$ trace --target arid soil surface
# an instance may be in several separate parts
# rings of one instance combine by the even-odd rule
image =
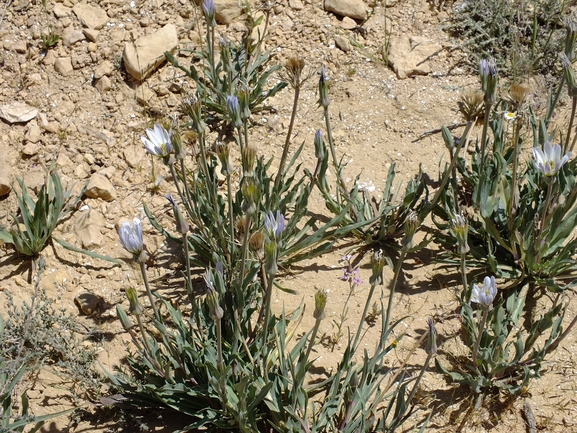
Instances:
[[[101,366],[110,370],[122,360],[131,342],[116,319],[115,304],[127,305],[124,288],[141,284],[139,272],[117,240],[117,223],[137,216],[144,219],[143,202],[162,220],[167,208],[163,193],[174,192],[168,171],[158,162],[154,168],[164,178],[157,191],[152,189],[151,162],[139,138],[153,121],[178,112],[179,103],[194,87],[181,71],[165,63],[139,83],[127,73],[121,61],[124,46],[171,23],[177,28],[180,49],[176,57],[187,66],[191,56],[183,49],[199,47],[198,7],[188,0],[104,1],[92,3],[107,13],[104,26],[97,31],[83,26],[73,8],[75,0],[42,3],[19,0],[7,3],[1,27],[0,107],[19,101],[39,110],[37,116],[25,122],[0,122],[0,178],[23,177],[31,191],[38,191],[51,164],[55,163],[66,187],[78,191],[96,172],[108,180],[108,197],[84,198],[76,211],[57,228],[57,236],[68,242],[125,261],[119,266],[71,252],[54,243],[42,252],[47,268],[40,282],[54,302],[70,311],[86,329],[98,328],[106,338],[83,343],[99,347]],[[329,76],[332,120],[338,155],[347,163],[345,174],[351,185],[356,176],[379,198],[390,166],[394,163],[398,181],[404,184],[421,169],[434,181],[438,178],[439,161],[449,158],[439,133],[416,141],[423,132],[462,121],[456,107],[460,91],[478,88],[478,79],[459,51],[448,50],[456,44],[440,28],[447,15],[424,0],[389,1],[369,8],[374,12],[366,22],[352,22],[325,10],[321,1],[280,0],[271,13],[266,45],[273,53],[272,64],[283,64],[291,56],[302,56],[312,76],[303,89],[292,146],[306,143],[299,161],[310,166],[314,160],[313,132],[325,126],[317,95],[318,70],[324,65]],[[538,432],[577,432],[576,332],[572,333],[547,361],[541,378],[533,380],[526,394],[510,402],[496,399],[476,411],[464,391],[446,382],[430,365],[417,400],[422,409],[406,429],[434,410],[427,432],[527,432],[521,409],[526,402],[533,410]],[[441,269],[433,262],[438,251],[432,246],[407,260],[404,282],[395,298],[394,317],[409,316],[401,324],[406,335],[390,360],[391,366],[402,364],[425,329],[427,317],[435,317],[440,343],[439,356],[466,354],[468,349],[457,336],[460,327],[457,312],[458,269]],[[351,245],[345,241],[338,250],[284,271],[281,283],[299,294],[273,293],[276,308],[291,310],[304,301],[310,314],[314,308],[313,295],[318,287],[329,290],[328,315],[320,330],[328,342],[349,291],[339,261]],[[280,158],[290,118],[293,95],[289,87],[270,100],[273,110],[255,115],[250,139],[264,156]],[[34,291],[34,277],[29,271],[31,264],[7,245],[0,247],[0,311],[5,311],[6,292],[20,303],[29,300]],[[47,366],[36,381],[28,383],[32,409],[37,415],[71,407],[72,399],[66,385]],[[178,268],[163,238],[145,221],[144,225],[147,247],[153,259],[149,264],[150,279],[162,290],[169,290]],[[431,49],[416,75],[401,79],[385,58],[385,46],[394,51],[406,35]],[[105,408],[97,415],[72,424],[65,416],[46,425],[42,431],[123,431],[113,415],[107,421]],[[354,291],[345,327],[356,328],[368,290],[369,264],[364,260],[358,274],[365,282]],[[216,33],[238,41],[247,27],[240,16],[227,25],[219,24]],[[317,364],[330,371],[340,357],[341,342],[318,357]],[[0,198],[0,216],[17,214],[15,191]],[[42,51],[42,36],[51,31],[64,37],[54,47]],[[408,362],[419,367],[427,356],[420,346]],[[87,293],[96,299],[96,305],[80,307],[76,299]],[[79,402],[88,413],[96,411],[92,401],[80,395]],[[369,330],[364,342],[370,349],[380,325]],[[161,422],[146,419],[152,431],[163,431]],[[319,198],[310,211],[327,213]],[[301,323],[303,334],[312,324],[312,316]],[[536,90],[542,81],[537,77],[529,80]],[[577,312],[574,306],[566,313],[570,320]],[[543,100],[535,92],[535,104]]]

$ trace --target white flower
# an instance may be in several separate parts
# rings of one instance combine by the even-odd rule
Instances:
[[[533,147],[533,154],[535,161],[535,165],[545,176],[550,177],[555,176],[560,169],[569,159],[572,152],[568,152],[565,156],[561,157],[562,148],[559,144],[552,145],[547,140],[544,145],[544,150],[538,147]]]
[[[488,276],[484,278],[484,284],[480,287],[474,284],[473,287],[471,301],[478,303],[485,307],[487,307],[491,305],[497,293],[496,281],[494,276],[488,277]]]
[[[511,121],[515,119],[516,118],[516,114],[512,112],[505,112],[503,116],[504,116],[504,120],[509,121]]]
[[[124,248],[135,256],[139,256],[143,250],[143,241],[142,226],[141,221],[137,218],[134,218],[132,227],[129,222],[124,222],[119,228],[118,233],[120,241]]]
[[[270,238],[276,240],[278,243],[281,239],[282,233],[285,227],[285,221],[284,217],[278,209],[276,212],[276,217],[270,210],[265,217],[265,223],[264,223],[266,231],[269,233]]]
[[[166,157],[173,151],[173,147],[171,143],[169,132],[164,128],[158,124],[154,124],[154,129],[148,128],[146,129],[147,139],[144,135],[140,137],[147,151],[153,155],[162,157]]]

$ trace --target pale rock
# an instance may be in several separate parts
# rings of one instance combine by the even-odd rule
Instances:
[[[230,24],[238,17],[242,14],[243,10],[239,4],[238,0],[214,0],[215,8],[215,15],[216,21],[220,24],[226,25]]]
[[[95,82],[95,86],[98,90],[100,93],[104,93],[110,90],[112,86],[110,78],[106,76],[103,76]]]
[[[77,3],[79,4],[74,5],[73,10],[76,15],[83,25],[91,29],[99,30],[103,28],[108,21],[108,16],[105,10],[104,10],[98,6],[94,6],[82,3]]]
[[[13,46],[13,50],[17,52],[18,53],[23,54],[27,52],[27,45],[26,41],[16,41]]]
[[[95,172],[90,178],[87,187],[85,194],[87,197],[94,198],[100,198],[106,201],[112,201],[116,199],[117,195],[116,191],[114,187],[110,181],[104,176]]]
[[[84,249],[93,249],[102,246],[104,239],[102,233],[106,223],[104,218],[100,212],[94,209],[89,209],[86,211],[77,213],[77,217],[74,224],[74,232],[81,242]]]
[[[30,87],[36,85],[38,85],[42,83],[42,76],[38,73],[32,73],[28,75],[25,77],[26,86]]]
[[[146,104],[152,100],[155,95],[155,93],[146,85],[142,85],[137,88],[135,92],[136,96],[136,100],[141,104]]]
[[[289,7],[294,10],[299,11],[303,9],[304,7],[304,6],[301,0],[289,0]]]
[[[98,30],[86,28],[82,30],[87,39],[92,42],[96,42],[100,33],[100,31]]]
[[[54,65],[57,58],[57,56],[54,50],[49,50],[44,57],[42,61],[43,64],[47,66],[52,66]]]
[[[442,48],[440,45],[433,43],[428,39],[424,37],[414,36],[411,37],[405,34],[399,37],[393,38],[391,40],[388,58],[398,78],[403,79],[416,75],[426,75],[432,72],[430,63],[424,60]]]
[[[55,60],[54,67],[55,71],[64,76],[66,76],[70,74],[73,70],[72,62],[71,57],[60,57]]]
[[[139,38],[135,41],[127,42],[124,47],[123,56],[124,64],[128,73],[133,77],[140,81],[144,79],[166,60],[164,53],[173,51],[178,45],[178,38],[176,28],[174,24],[168,24],[156,32]]]
[[[83,314],[90,316],[99,312],[105,303],[103,298],[85,289],[81,288],[77,292],[75,296],[74,301],[76,305]]]
[[[344,52],[349,52],[351,49],[350,41],[346,38],[342,36],[338,35],[334,35],[335,44],[338,48]]]
[[[42,133],[40,128],[37,124],[33,123],[30,123],[27,128],[27,131],[25,135],[25,140],[31,143],[38,143],[41,139],[41,137]]]
[[[0,166],[3,168],[0,171],[0,198],[10,193],[11,189],[12,178],[13,174],[12,173],[12,169],[11,165],[7,163],[4,159],[0,159]]]
[[[68,47],[86,39],[85,34],[80,30],[72,28],[74,27],[69,27],[63,31],[62,36],[62,40],[64,47]]]
[[[28,157],[31,157],[37,154],[39,150],[39,147],[37,143],[28,142],[21,150],[22,154]]]
[[[339,16],[348,17],[355,19],[362,20],[366,19],[367,15],[367,8],[363,0],[325,0],[324,7],[326,11],[332,12]]]
[[[114,70],[114,66],[112,62],[108,60],[105,60],[95,68],[94,73],[94,78],[98,80],[104,76],[109,76]]]
[[[66,282],[70,282],[71,280],[67,272],[63,268],[59,267],[52,272],[48,271],[43,273],[40,282],[40,286],[47,291],[52,292],[60,291],[65,286]]]
[[[57,158],[56,163],[57,166],[61,169],[62,173],[67,175],[73,172],[75,167],[75,165],[71,160],[69,157],[62,153],[60,153]]]
[[[29,121],[36,117],[39,111],[38,109],[27,104],[22,102],[12,102],[14,103],[7,104],[0,107],[0,117],[9,123],[24,123]]]
[[[72,9],[63,5],[63,4],[59,3],[55,3],[53,10],[54,15],[58,18],[63,18],[69,16],[72,11]]]
[[[344,17],[342,21],[340,23],[340,27],[347,30],[351,30],[357,27],[357,23],[351,18],[347,17]]]
[[[144,151],[142,146],[136,146],[132,145],[125,148],[123,154],[125,160],[127,164],[130,168],[137,168],[139,167],[144,156]]]
[[[98,49],[98,45],[94,42],[90,42],[87,44],[87,48],[88,52],[92,53],[96,53]]]

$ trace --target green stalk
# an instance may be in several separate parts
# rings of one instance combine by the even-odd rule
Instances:
[[[234,253],[234,241],[235,237],[234,228],[234,223],[233,202],[232,191],[231,176],[229,172],[227,175],[228,206],[229,208],[230,239],[230,253],[228,256],[228,260],[229,268],[231,265],[232,257]]]
[[[463,285],[465,297],[465,299],[467,302],[470,300],[470,296],[468,283],[467,279],[466,262],[466,253],[461,253],[461,270]]]
[[[483,331],[485,327],[489,311],[489,307],[483,307],[483,313],[481,322],[479,324],[479,328],[478,333],[473,352],[473,361],[474,367],[478,369],[477,364],[477,358]]]
[[[488,103],[485,103],[485,115],[482,133],[481,146],[481,156],[480,171],[482,174],[484,165],[486,149],[486,145],[488,125],[490,117],[490,112],[492,104]]]
[[[545,221],[547,214],[548,209],[551,196],[552,188],[554,180],[554,178],[551,180],[547,180],[548,186],[546,198],[544,205],[543,212],[541,220],[539,233],[542,234],[544,227]]]
[[[330,116],[328,106],[324,107],[324,114],[329,144],[338,182],[340,183],[342,191],[345,197],[350,204],[351,200],[350,195],[345,182],[342,176],[342,174],[336,155],[332,134],[332,130],[330,122]],[[352,213],[355,220],[359,219],[357,210],[355,206],[351,206],[350,209]]]
[[[393,278],[390,284],[390,291],[388,303],[386,317],[382,320],[385,320],[384,325],[383,333],[381,337],[381,346],[383,346],[388,336],[390,322],[392,311],[393,300],[396,289],[396,285],[401,271],[403,262],[406,255],[408,251],[408,245],[403,245],[399,258],[395,266]]]
[[[265,295],[265,314],[263,336],[263,348],[265,353],[269,353],[266,349],[267,345],[269,323],[271,314],[270,309],[273,282],[274,280],[274,275],[271,275],[268,281],[267,287]],[[263,359],[263,371],[265,375],[265,382],[268,383],[269,382],[268,373],[267,359],[266,356]]]
[[[156,306],[148,280],[146,272],[146,265],[143,260],[139,262],[140,266],[141,272],[143,276],[143,279],[146,291],[154,313],[155,318],[160,322],[162,321],[161,318],[160,314]]]
[[[291,114],[291,118],[288,129],[279,166],[274,185],[274,191],[277,191],[279,186],[280,181],[288,155],[294,123],[296,118],[298,103],[300,92],[300,87],[295,87],[295,91],[294,95],[292,112]]]
[[[245,229],[242,247],[241,248],[241,268],[240,285],[242,285],[244,279],[246,259],[246,252],[248,247],[248,243],[251,220],[250,214],[247,213],[245,220]]]
[[[218,370],[222,375],[223,369],[223,365],[222,342],[222,330],[221,319],[217,319],[215,322],[217,335],[217,364]],[[222,389],[223,393],[225,392],[225,389]]]
[[[359,342],[362,329],[370,304],[376,285],[372,284],[371,285],[368,296],[365,304],[364,309],[359,321],[359,325],[356,333],[354,342],[352,346],[351,353],[356,353],[357,347]],[[388,321],[388,315],[387,318]]]
[[[572,97],[572,106],[570,120],[569,125],[567,131],[567,135],[565,143],[564,142],[563,154],[567,154],[568,147],[570,140],[571,132],[577,107],[577,99],[576,97]],[[571,145],[570,151],[572,152],[574,148],[575,142],[575,138],[573,142]]]
[[[191,301],[191,307],[194,307],[195,299],[194,291],[193,290],[191,281],[191,271],[189,259],[190,255],[188,242],[187,238],[187,234],[183,234],[183,243],[184,247],[186,272],[187,272],[186,281],[186,288],[189,298],[190,303]]]

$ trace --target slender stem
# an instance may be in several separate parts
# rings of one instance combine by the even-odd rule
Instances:
[[[396,285],[401,271],[403,262],[408,250],[408,246],[404,245],[402,248],[401,253],[397,262],[395,266],[393,278],[390,283],[390,291],[388,303],[386,317],[382,320],[385,320],[383,333],[381,337],[381,342],[380,346],[384,346],[384,344],[388,336],[389,331],[389,327],[391,319],[393,300],[396,289]]]
[[[237,135],[238,135],[240,151],[241,155],[242,155],[244,145],[243,142],[243,135],[241,132],[241,130],[239,126],[237,129]],[[246,121],[242,123],[246,124]]]
[[[244,234],[243,243],[241,249],[241,270],[240,283],[241,287],[244,280],[245,271],[246,257],[246,252],[248,247],[248,243],[251,220],[250,214],[247,213],[245,219]]]
[[[180,159],[180,165],[183,181],[184,188],[186,196],[186,200],[187,199],[189,203],[192,203],[192,199],[190,194],[190,190],[188,185],[185,168],[184,159]],[[183,203],[184,201],[184,197],[182,197]]]
[[[412,400],[417,392],[418,386],[428,366],[433,355],[433,353],[429,353],[425,362],[422,367],[419,375],[414,384],[410,394],[409,395],[406,401],[407,406],[411,404]]]
[[[461,253],[461,270],[463,285],[465,297],[465,300],[468,302],[470,299],[469,288],[467,279],[466,262],[466,253]]]
[[[577,98],[573,96],[572,101],[572,106],[570,120],[569,125],[567,131],[567,135],[566,140],[564,144],[563,154],[566,154],[567,152],[570,140],[571,132],[577,107]],[[571,148],[571,152],[573,149],[574,143],[572,143]]]
[[[553,180],[547,180],[548,186],[546,198],[544,205],[543,212],[541,220],[539,233],[542,234],[544,227],[550,200],[551,196],[552,188],[553,184]]]
[[[172,162],[168,164],[170,169],[171,174],[173,178],[178,194],[182,201],[184,201],[184,197],[182,193],[182,191],[179,184],[179,180],[174,166],[174,162]],[[183,179],[184,177],[184,172],[183,174]]]
[[[217,362],[218,370],[222,375],[223,370],[223,366],[222,343],[222,330],[221,319],[217,319],[215,322],[217,335]]]
[[[337,159],[336,154],[330,121],[330,116],[328,106],[324,108],[324,114],[329,144],[337,178],[341,186],[342,192],[349,203],[351,202],[350,194],[343,178],[341,170]],[[357,210],[355,206],[351,206],[350,209],[352,213],[355,220],[357,220],[358,216]]]
[[[560,97],[562,90],[564,86],[565,79],[565,75],[563,73],[561,76],[559,85],[557,91],[553,100],[548,109],[546,116],[545,123],[547,128],[548,128],[550,120],[553,114],[555,108]]]
[[[154,299],[148,280],[146,270],[146,265],[143,260],[139,262],[139,263],[146,291],[154,313],[155,318],[160,322],[161,322],[161,317],[159,312],[154,301]]]
[[[427,214],[435,207],[442,193],[445,192],[445,187],[449,179],[458,160],[458,156],[461,150],[464,146],[468,139],[468,135],[470,130],[473,125],[473,122],[468,122],[462,137],[461,138],[448,168],[432,200],[429,205],[427,210]]]
[[[265,295],[265,314],[263,334],[263,342],[264,354],[269,353],[266,349],[268,337],[268,332],[269,324],[271,313],[270,308],[273,282],[274,280],[274,275],[271,275],[268,281],[267,287]],[[265,382],[269,383],[268,372],[267,360],[266,356],[263,359],[263,370],[265,374]]]
[[[357,346],[359,342],[362,329],[370,304],[376,285],[372,284],[370,288],[368,296],[365,304],[364,309],[359,321],[359,325],[356,333],[354,342],[352,346],[351,352],[356,353]],[[388,315],[387,318],[388,321]]]
[[[185,257],[184,257],[187,275],[186,273],[186,287],[187,293],[189,297],[189,301],[191,302],[191,307],[194,307],[195,299],[194,290],[193,292],[192,285],[191,274],[190,261],[189,257],[190,257],[189,247],[187,238],[187,234],[183,234],[183,239],[184,251]]]
[[[146,351],[151,355],[152,355],[152,351],[147,339],[146,335],[140,314],[137,314],[136,317],[140,329],[141,335],[141,337]]]
[[[481,146],[481,157],[480,170],[482,173],[485,159],[486,148],[486,144],[488,125],[490,117],[491,103],[485,103],[485,115],[482,133]]]
[[[320,324],[322,320],[322,316],[316,319],[307,350],[306,354],[301,365],[300,365],[298,377],[302,380],[304,376],[305,370],[306,365],[308,361],[313,348]]]
[[[296,117],[298,105],[299,96],[300,92],[300,86],[295,87],[295,88],[291,118],[288,129],[278,170],[275,181],[274,187],[274,191],[277,191],[284,168],[289,151],[292,133]]]
[[[231,176],[228,172],[227,177],[228,204],[229,210],[230,238],[230,253],[228,256],[228,263],[230,267],[231,265],[232,257],[234,253],[234,244],[235,240],[234,225],[233,199],[232,194],[232,187]]]
[[[508,224],[510,233],[513,233],[513,225],[518,204],[518,197],[517,177],[519,158],[519,134],[522,124],[522,120],[518,118],[513,137],[513,144],[514,148],[513,161],[513,166],[511,186],[511,195],[508,207]],[[513,252],[515,259],[519,259],[516,246]]]
[[[489,311],[488,307],[484,307],[483,309],[483,313],[481,322],[479,324],[479,328],[478,333],[473,352],[473,363],[476,369],[477,367],[477,358],[481,340],[483,332],[487,319]]]

